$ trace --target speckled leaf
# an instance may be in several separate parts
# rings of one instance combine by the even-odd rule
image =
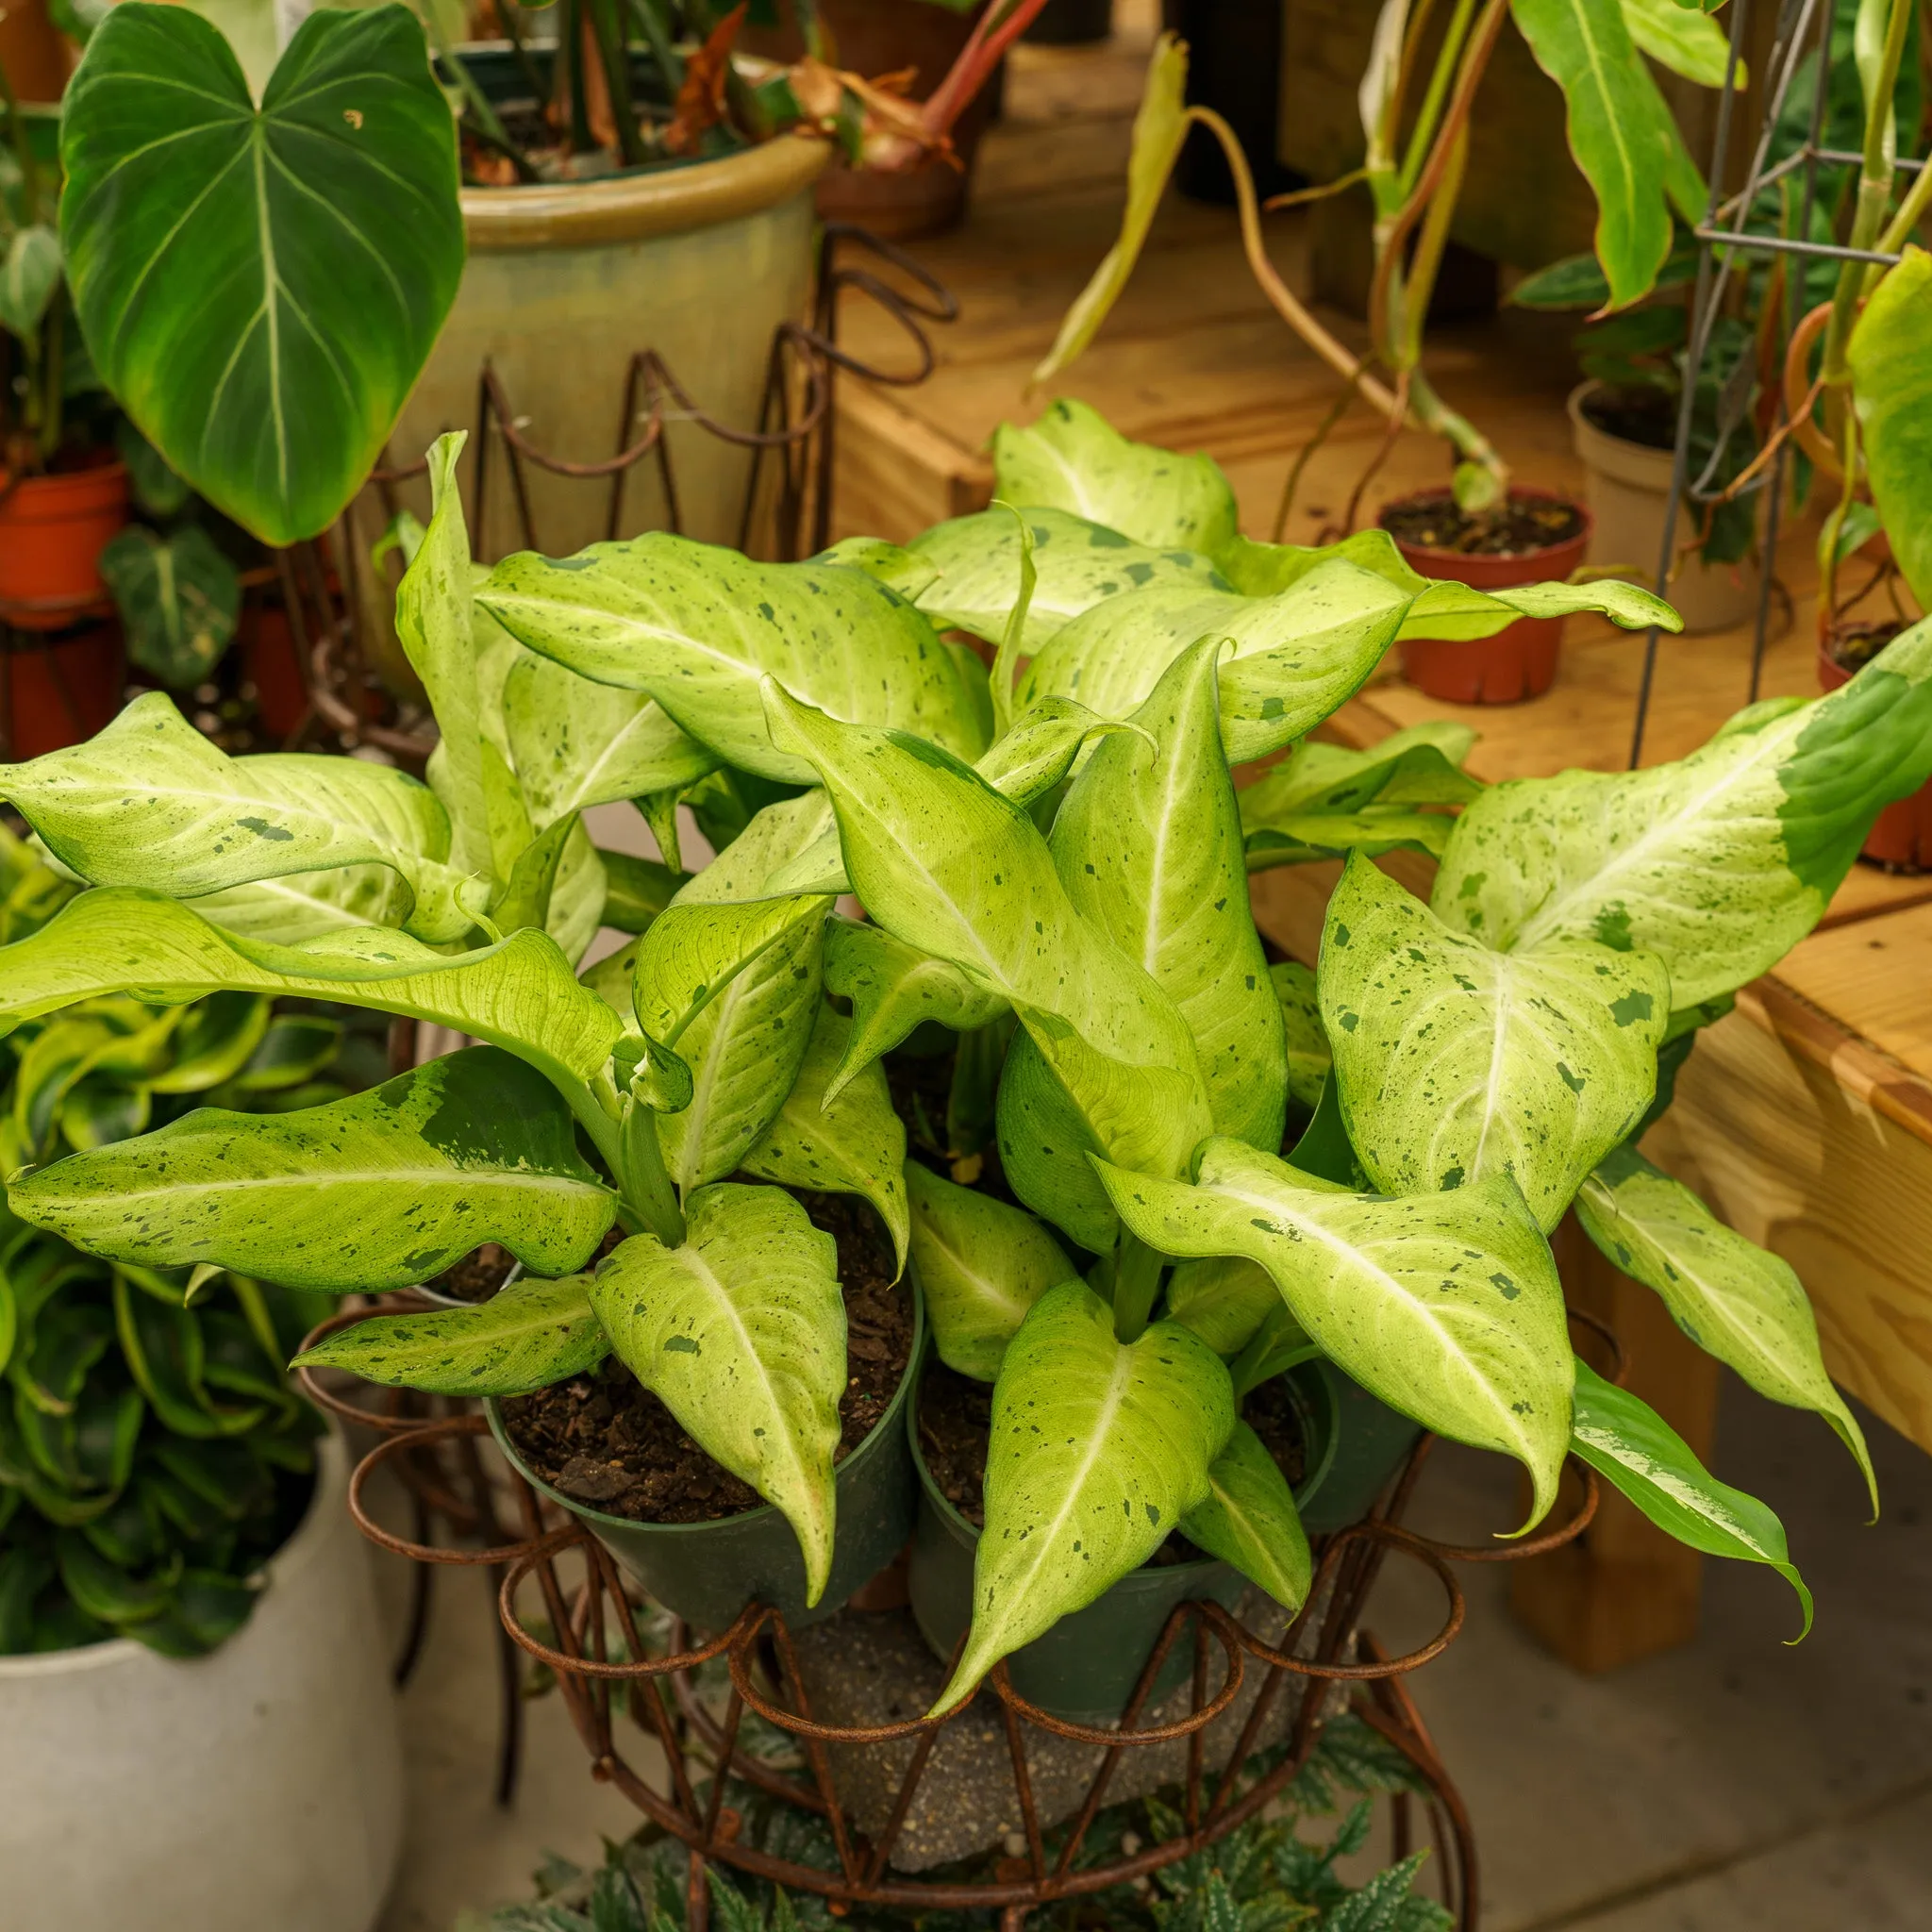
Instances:
[[[1252,874],[1286,865],[1318,862],[1357,854],[1372,858],[1396,851],[1414,851],[1437,858],[1445,850],[1454,822],[1442,814],[1373,806],[1353,813],[1321,813],[1283,816],[1272,826],[1246,834],[1244,841],[1245,869]]]
[[[801,699],[844,719],[908,729],[970,760],[985,748],[976,708],[928,620],[897,591],[859,571],[817,563],[760,564],[724,549],[661,532],[620,542],[598,543],[561,562],[522,552],[497,565],[476,593],[486,608],[527,647],[595,681],[650,693],[684,730],[737,767],[788,783],[810,782],[809,764],[773,746],[759,696],[759,679],[768,674]]]
[[[1606,1381],[1579,1360],[1574,1363],[1574,1453],[1611,1483],[1666,1534],[1705,1554],[1764,1563],[1785,1577],[1799,1596],[1805,1620],[1800,1638],[1809,1631],[1812,1618],[1811,1595],[1790,1558],[1785,1532],[1775,1514],[1757,1499],[1716,1481],[1669,1425],[1640,1399]]]
[[[1178,1009],[1145,971],[1113,946],[1071,905],[1044,841],[1028,816],[961,764],[919,740],[835,722],[767,686],[774,722],[815,765],[833,800],[851,882],[874,921],[908,946],[957,964],[974,984],[1008,1001],[1098,1143],[1115,1161],[1139,1171],[1176,1174],[1208,1129],[1208,1105],[1191,1035]],[[1053,1219],[1054,1203],[1029,1197],[1022,1175],[1008,1169],[1015,1192]]]
[[[723,1184],[695,1191],[686,1204],[688,1235],[684,1245],[669,1250],[646,1233],[622,1242],[591,1280],[591,1302],[620,1357],[707,1453],[780,1508],[797,1536],[806,1567],[808,1604],[817,1604],[827,1579],[834,1539],[833,1456],[840,1435],[838,1403],[845,1383],[846,1324],[833,1239],[812,1226],[802,1208],[779,1188]]]
[[[1055,864],[1074,908],[1147,972],[1178,1007],[1193,1037],[1215,1130],[1274,1152],[1280,1146],[1287,1098],[1282,1015],[1250,910],[1237,800],[1222,746],[1217,681],[1220,640],[1208,636],[1175,658],[1133,719],[1155,742],[1122,733],[1098,742],[1058,809],[1048,843]]]
[[[269,944],[296,945],[317,939],[374,925],[400,929],[408,916],[414,900],[407,883],[397,873],[380,865],[359,865],[258,881],[194,898],[195,912],[236,936]]]
[[[1116,1341],[1110,1308],[1083,1283],[1070,1280],[1039,1298],[1008,1344],[994,1389],[985,1485],[985,1525],[975,1551],[972,1627],[953,1678],[933,1706],[935,1712],[956,1706],[996,1662],[1094,1599],[1150,1557],[1185,1515],[1209,1495],[1208,1471],[1235,1426],[1233,1391],[1224,1364],[1195,1335],[1169,1322],[1155,1323],[1129,1346]]]
[[[186,722],[165,695],[152,691],[137,698],[92,741],[20,764],[0,766],[0,793],[15,806],[62,861],[97,885],[147,887],[175,898],[192,898],[255,880],[372,862],[392,869],[416,895],[407,924],[418,937],[437,942],[461,939],[487,894],[487,884],[449,866],[449,821],[431,790],[398,771],[356,758],[289,753],[230,758]]]
[[[1312,1575],[1312,1557],[1291,1487],[1273,1457],[1246,1423],[1239,1422],[1209,1471],[1210,1496],[1182,1518],[1181,1532],[1201,1549],[1231,1564],[1289,1611],[1297,1611],[1307,1597]]]
[[[210,1263],[297,1289],[377,1291],[425,1280],[488,1240],[500,1242],[535,1273],[560,1276],[584,1264],[613,1219],[616,1201],[576,1153],[574,1121],[556,1091],[532,1069],[497,1048],[468,1048],[344,1100],[277,1116],[199,1109],[156,1132],[37,1169],[8,1190],[14,1212],[96,1254],[159,1268]]]
[[[852,1022],[828,1005],[820,1007],[799,1072],[775,1119],[741,1159],[743,1172],[791,1187],[858,1195],[870,1203],[891,1239],[897,1269],[904,1271],[909,1234],[907,1191],[902,1174],[906,1158],[906,1129],[895,1111],[883,1070],[873,1065],[830,1096],[829,1083],[845,1057]]]
[[[1848,344],[1854,400],[1860,425],[1865,465],[1876,508],[1893,556],[1922,609],[1932,600],[1932,431],[1928,431],[1928,407],[1932,401],[1932,254],[1908,244],[1899,264],[1888,271],[1866,302]]]
[[[1124,1224],[1152,1247],[1175,1257],[1239,1255],[1266,1268],[1302,1328],[1344,1372],[1392,1407],[1448,1438],[1513,1456],[1529,1471],[1534,1490],[1530,1524],[1550,1508],[1568,1440],[1572,1360],[1560,1288],[1549,1249],[1513,1185],[1506,1180],[1476,1181],[1452,1191],[1392,1200],[1349,1192],[1230,1140],[1216,1140],[1204,1150],[1196,1186],[1103,1169],[1103,1177]]]
[[[591,1307],[588,1274],[554,1280],[526,1276],[508,1285],[475,1308],[371,1319],[341,1331],[298,1357],[291,1365],[340,1368],[374,1383],[458,1396],[501,1396],[530,1392],[591,1370],[610,1352],[610,1344]]]
[[[1876,1478],[1860,1426],[1827,1374],[1821,1355],[1815,1316],[1801,1282],[1790,1265],[1718,1222],[1699,1197],[1628,1148],[1619,1147],[1584,1182],[1576,1202],[1577,1218],[1594,1243],[1619,1269],[1657,1291],[1677,1324],[1694,1343],[1737,1372],[1757,1392],[1773,1401],[1815,1411],[1830,1424],[1857,1462],[1877,1510]]]
[[[1103,719],[1071,700],[1051,696],[1028,707],[976,762],[974,770],[999,791],[1017,805],[1028,805],[1066,777],[1081,749],[1091,739],[1137,729],[1125,722]]]
[[[1154,548],[1182,548],[1213,557],[1237,535],[1238,510],[1233,490],[1219,466],[1207,455],[1184,456],[1124,437],[1088,404],[1063,397],[1056,400],[1032,425],[1000,425],[993,437],[994,496],[1022,508],[1049,507],[1072,512]]]
[[[1657,1054],[1670,1018],[1670,979],[1656,958],[1576,941],[1503,955],[1447,928],[1424,903],[1364,858],[1355,858],[1329,900],[1318,979],[1324,1030],[1332,1051],[1349,1139],[1376,1188],[1392,1194],[1419,1193],[1499,1175],[1514,1181],[1544,1232],[1555,1228],[1591,1169],[1636,1128],[1656,1091]]]
[[[847,537],[813,556],[808,561],[854,569],[878,579],[913,602],[937,575],[933,567],[908,551],[879,538]]]
[[[911,1208],[911,1255],[940,1357],[958,1373],[983,1381],[994,1381],[1008,1342],[1032,1307],[1046,1291],[1077,1277],[1078,1272],[1045,1225],[1032,1214],[986,1193],[947,1181],[915,1160],[904,1169]]]
[[[1491,947],[1515,951],[1572,938],[1656,953],[1670,970],[1672,1005],[1682,1009],[1732,991],[1765,972],[1814,925],[1851,865],[1878,810],[1932,776],[1932,622],[1906,631],[1842,689],[1793,709],[1754,711],[1683,760],[1621,774],[1575,772],[1495,785],[1465,809],[1451,839],[1431,899],[1439,917]]]
[[[825,990],[852,1002],[851,1024],[843,1060],[827,1087],[827,1099],[833,1098],[852,1080],[927,1021],[962,1032],[991,1023],[1008,1008],[1005,998],[977,988],[956,965],[908,947],[877,925],[835,918],[826,927]]]
[[[1317,814],[1359,812],[1366,808],[1463,804],[1482,791],[1482,785],[1459,768],[1477,738],[1474,729],[1445,721],[1432,721],[1391,734],[1362,750],[1310,740],[1238,794],[1243,830],[1251,833],[1289,819]]]
[[[13,1024],[105,993],[123,992],[171,1005],[225,990],[328,1000],[426,1020],[512,1051],[555,1078],[587,1081],[604,1067],[621,1028],[596,992],[577,982],[554,941],[527,929],[497,944],[469,953],[446,955],[390,929],[366,927],[335,934],[294,947],[262,944],[212,926],[196,908],[137,889],[105,888],[81,893],[38,932],[0,950],[0,1018]]]
[[[1036,579],[1026,615],[1022,650],[1036,654],[1070,621],[1108,599],[1150,586],[1170,585],[1205,591],[1225,587],[1209,559],[1190,550],[1152,548],[1068,511],[1041,508],[1028,511],[1024,524],[1031,539]],[[919,607],[941,627],[962,629],[997,646],[1018,597],[1022,537],[1012,511],[1002,507],[940,524],[913,541],[912,553],[939,572],[936,580],[919,594]]]
[[[1281,1008],[1286,1040],[1288,1094],[1294,1106],[1311,1110],[1318,1105],[1332,1064],[1332,1056],[1323,1025],[1315,974],[1297,961],[1280,961],[1269,967],[1270,977]]]
[[[1213,1256],[1178,1261],[1170,1274],[1166,1294],[1166,1316],[1197,1333],[1220,1357],[1230,1359],[1241,1354],[1270,1315],[1285,1313],[1282,1298],[1269,1274],[1255,1262],[1235,1256]]]

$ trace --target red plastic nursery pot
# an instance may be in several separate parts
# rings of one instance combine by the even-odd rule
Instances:
[[[288,612],[280,604],[251,600],[243,612],[240,643],[244,673],[256,691],[258,719],[268,735],[286,740],[301,727],[308,712],[308,699]]]
[[[1407,639],[1399,645],[1405,679],[1435,699],[1464,704],[1508,704],[1540,695],[1549,689],[1555,678],[1563,625],[1562,618],[1524,618],[1487,639],[1463,641]],[[1591,537],[1591,520],[1586,508],[1555,492],[1518,487],[1510,491],[1512,501],[1561,504],[1581,519],[1575,533],[1559,542],[1516,555],[1473,555],[1395,540],[1403,558],[1421,575],[1491,591],[1566,578],[1582,563]],[[1407,507],[1447,503],[1448,491],[1422,492],[1385,507],[1381,518]]]
[[[85,616],[111,609],[110,595],[96,567],[100,550],[128,521],[128,475],[123,463],[104,453],[86,467],[42,475],[0,480],[0,619],[20,629],[58,629]]]
[[[1862,849],[1863,857],[1890,870],[1905,873],[1932,873],[1932,781],[1914,793],[1887,807],[1879,815]],[[1854,674],[1835,662],[1827,644],[1821,643],[1818,653],[1818,675],[1821,691],[1827,693],[1847,684]]]
[[[88,740],[110,722],[120,706],[124,677],[122,641],[117,624],[110,622],[92,626],[76,636],[18,647],[0,654],[0,674],[5,675],[5,717],[0,721],[0,756],[22,761]]]

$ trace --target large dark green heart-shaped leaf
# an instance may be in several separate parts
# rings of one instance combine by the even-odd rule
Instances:
[[[172,689],[186,690],[202,681],[221,657],[235,631],[241,606],[241,582],[234,566],[200,525],[191,525],[165,538],[137,525],[123,530],[99,551],[96,567],[113,593],[130,658]]]
[[[422,367],[454,296],[464,256],[454,128],[447,102],[430,74],[422,30],[407,7],[390,4],[363,13],[317,9],[298,28],[257,107],[222,32],[189,9],[127,0],[101,22],[67,91],[61,123],[61,236],[80,325],[96,369],[144,435],[202,494],[265,541],[286,545],[325,529],[365,478]]]

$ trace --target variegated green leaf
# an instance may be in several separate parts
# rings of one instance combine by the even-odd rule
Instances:
[[[1231,1359],[1241,1354],[1269,1317],[1286,1312],[1281,1295],[1268,1274],[1256,1263],[1237,1256],[1215,1256],[1179,1261],[1172,1271],[1166,1292],[1166,1316],[1195,1332],[1222,1357]]]
[[[1213,557],[1237,535],[1238,508],[1231,485],[1218,465],[1207,455],[1182,456],[1124,437],[1088,404],[1063,397],[1056,400],[1032,425],[1000,425],[993,437],[994,496],[1022,508],[1047,507],[1069,511],[1156,549],[1180,548]]]
[[[1876,1480],[1860,1425],[1826,1374],[1820,1350],[1815,1315],[1792,1267],[1720,1223],[1697,1196],[1626,1147],[1619,1147],[1587,1178],[1576,1199],[1576,1216],[1592,1241],[1619,1269],[1656,1291],[1690,1341],[1736,1371],[1757,1392],[1774,1401],[1817,1412],[1828,1423],[1859,1465],[1877,1510]]]
[[[1273,963],[1268,971],[1282,1010],[1286,1041],[1288,1092],[1291,1103],[1310,1111],[1318,1105],[1333,1061],[1321,1016],[1319,995],[1314,974],[1297,961]]]
[[[1244,841],[1245,867],[1250,874],[1292,864],[1311,863],[1357,854],[1370,858],[1396,851],[1414,851],[1437,858],[1444,851],[1455,822],[1443,814],[1372,805],[1353,813],[1319,813],[1283,816],[1274,825],[1246,834]]]
[[[1932,438],[1927,429],[1927,403],[1932,394],[1932,346],[1925,321],[1932,308],[1932,254],[1909,244],[1897,265],[1887,272],[1866,302],[1847,345],[1854,401],[1859,421],[1865,466],[1876,509],[1896,561],[1922,610],[1932,597]]]
[[[968,759],[984,749],[975,706],[927,619],[898,592],[862,572],[819,563],[759,564],[729,551],[660,532],[620,542],[595,544],[564,562],[521,553],[497,565],[476,593],[487,609],[527,647],[599,682],[649,693],[687,733],[737,767],[791,783],[809,781],[810,766],[773,746],[759,696],[759,678],[770,675],[801,698],[840,717],[908,729]]]
[[[14,1212],[96,1254],[158,1267],[211,1264],[299,1289],[374,1291],[408,1286],[427,1279],[486,1241],[497,1241],[536,1273],[560,1276],[584,1264],[613,1220],[616,1201],[576,1153],[574,1120],[554,1089],[524,1062],[488,1046],[465,1049],[347,1099],[292,1113],[258,1116],[202,1108],[156,1132],[39,1168],[8,1187]]]
[[[1020,805],[1029,805],[1065,778],[1080,751],[1091,739],[1138,729],[1132,723],[1104,719],[1068,699],[1049,696],[1027,708],[974,764],[979,774],[1008,798]]]
[[[819,1601],[828,1574],[834,1537],[833,1456],[840,1435],[838,1403],[844,1387],[846,1325],[833,1239],[813,1227],[800,1206],[779,1188],[725,1184],[699,1189],[687,1201],[688,1240],[675,1250],[643,1234],[623,1242],[590,1280],[591,1302],[619,1356],[708,1454],[777,1507],[794,1529],[804,1557],[808,1605]]]
[[[904,1171],[911,1210],[911,1257],[941,1359],[959,1374],[989,1383],[996,1377],[1008,1342],[1034,1304],[1050,1289],[1078,1277],[1078,1272],[1044,1224],[1031,1214],[988,1194],[946,1181],[917,1161],[909,1161]]]
[[[502,1396],[530,1392],[589,1371],[610,1352],[610,1344],[591,1309],[588,1274],[554,1280],[526,1276],[509,1284],[475,1308],[372,1319],[341,1330],[294,1358],[292,1367],[336,1367],[375,1383],[457,1396]]]
[[[833,564],[864,572],[915,603],[922,591],[934,580],[935,569],[907,550],[879,538],[853,537],[839,541],[808,560],[821,564]]]
[[[1238,793],[1242,828],[1251,833],[1288,819],[1318,814],[1357,812],[1373,806],[1459,805],[1479,794],[1483,786],[1459,768],[1477,738],[1472,728],[1445,721],[1432,721],[1391,734],[1362,750],[1309,741]]]
[[[1636,1129],[1656,1092],[1657,1050],[1669,1021],[1670,979],[1656,957],[1575,941],[1504,955],[1446,928],[1423,902],[1359,856],[1351,859],[1328,905],[1318,986],[1350,1141],[1376,1187],[1391,1194],[1418,1193],[1504,1175],[1515,1184],[1545,1233],[1555,1227],[1591,1168]]]
[[[1209,1492],[1208,1472],[1235,1426],[1233,1392],[1225,1368],[1199,1338],[1169,1322],[1155,1323],[1131,1345],[1117,1341],[1108,1306],[1078,1280],[1061,1284],[1038,1299],[1008,1344],[995,1383],[985,1486],[986,1522],[975,1554],[972,1624],[964,1652],[933,1710],[945,1710],[959,1703],[992,1665],[1141,1565]]]
[[[1205,1552],[1231,1564],[1289,1611],[1298,1611],[1307,1597],[1312,1576],[1312,1557],[1290,1485],[1269,1451],[1247,1424],[1238,1421],[1224,1449],[1209,1469],[1210,1495],[1182,1518],[1181,1532]]]
[[[174,898],[193,898],[244,883],[325,869],[375,863],[396,872],[415,894],[407,926],[421,939],[442,942],[463,938],[487,897],[487,884],[449,865],[450,824],[432,791],[400,772],[359,759],[290,753],[231,759],[185,721],[165,695],[153,691],[137,698],[91,741],[0,769],[0,789],[63,862],[99,886],[144,886]]]
[[[1671,1004],[1681,1009],[1731,991],[1765,972],[1814,925],[1853,861],[1881,807],[1916,790],[1932,773],[1932,623],[1920,623],[1894,641],[1842,689],[1795,708],[1768,708],[1742,718],[1687,758],[1628,774],[1570,773],[1495,785],[1462,812],[1431,895],[1438,916],[1489,946],[1512,952],[1576,939],[1657,954],[1671,974]]]
[[[312,940],[375,925],[399,930],[410,914],[413,894],[400,874],[381,865],[360,865],[333,870],[297,874],[235,887],[193,899],[194,911],[237,937],[275,945],[299,945]]]
[[[1215,1140],[1203,1151],[1197,1185],[1101,1170],[1123,1223],[1152,1248],[1178,1257],[1235,1254],[1267,1270],[1305,1331],[1344,1372],[1393,1407],[1446,1437],[1513,1456],[1529,1471],[1534,1490],[1529,1524],[1550,1508],[1570,1432],[1571,1355],[1560,1287],[1547,1244],[1508,1180],[1476,1181],[1448,1192],[1389,1199],[1349,1192],[1230,1140]]]
[[[852,1022],[826,1004],[819,1010],[800,1070],[774,1120],[741,1160],[743,1172],[794,1188],[858,1195],[872,1205],[890,1237],[900,1272],[906,1263],[909,1232],[907,1191],[902,1173],[906,1160],[906,1137],[882,1070],[874,1065],[832,1093],[831,1083],[845,1058]]]

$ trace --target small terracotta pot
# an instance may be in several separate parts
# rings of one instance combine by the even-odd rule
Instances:
[[[109,723],[119,708],[125,671],[119,625],[109,622],[91,626],[79,635],[7,652],[0,659],[6,681],[6,714],[0,724],[0,758],[20,761],[85,741]]]
[[[287,611],[279,603],[253,603],[244,613],[240,646],[244,674],[255,688],[258,719],[265,734],[285,741],[300,728],[308,713],[308,697]]]
[[[100,550],[127,522],[129,485],[125,464],[105,457],[87,468],[18,479],[0,499],[0,619],[18,628],[56,630],[89,615],[106,614],[113,603],[96,566]]]
[[[1883,808],[1862,848],[1861,856],[1893,873],[1909,874],[1932,873],[1932,780],[1916,792]],[[1818,653],[1818,675],[1821,691],[1827,693],[1844,686],[1854,675],[1836,662],[1825,644],[1821,643]]]
[[[1523,619],[1486,639],[1459,642],[1408,638],[1399,645],[1406,680],[1438,700],[1473,705],[1512,703],[1542,694],[1554,683],[1563,625],[1562,618]],[[1472,556],[1395,540],[1405,560],[1421,575],[1491,591],[1567,578],[1582,561],[1593,529],[1589,510],[1556,492],[1518,487],[1510,491],[1512,498],[1563,503],[1577,510],[1582,522],[1576,534],[1561,542],[1517,556]],[[1383,515],[1408,504],[1441,501],[1447,492],[1430,491],[1386,507]]]

